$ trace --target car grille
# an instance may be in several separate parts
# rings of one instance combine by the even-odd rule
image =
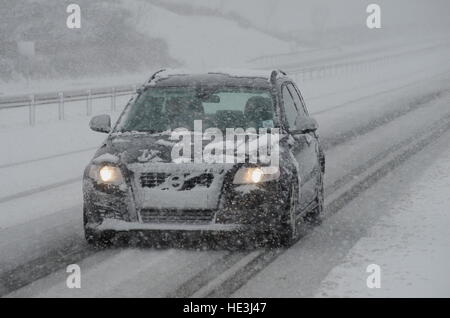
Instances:
[[[196,224],[204,224],[209,223],[213,220],[214,216],[214,211],[210,210],[187,210],[183,211],[177,210],[164,210],[148,209],[144,209],[140,212],[143,223],[173,223]]]
[[[180,175],[172,175],[168,173],[147,173],[149,172],[140,174],[140,179],[141,187],[154,188],[163,185],[167,181],[167,185],[164,189],[174,188],[181,191],[193,189],[197,186],[201,186],[209,188],[212,183],[214,178],[213,174],[209,173],[205,173],[191,177],[189,173],[187,173]]]
[[[142,173],[140,177],[141,186],[144,187],[148,187],[150,188],[158,186],[165,182],[165,181],[169,176],[169,174],[163,173]]]

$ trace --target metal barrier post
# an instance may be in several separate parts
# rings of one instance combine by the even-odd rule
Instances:
[[[29,112],[29,124],[30,126],[34,126],[35,124],[35,97],[34,95],[30,95]]]
[[[65,93],[61,92],[59,93],[58,94],[59,99],[58,112],[58,116],[59,120],[64,120],[65,116],[64,111],[64,94]]]
[[[116,92],[115,88],[112,88],[111,97],[111,110],[113,113],[116,109]]]
[[[86,112],[87,116],[91,116],[92,114],[92,95],[91,90],[88,90],[87,93],[86,108]]]

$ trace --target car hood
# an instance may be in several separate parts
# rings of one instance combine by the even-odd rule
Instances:
[[[127,165],[138,163],[173,163],[172,156],[172,152],[173,148],[178,141],[171,140],[171,133],[151,134],[129,133],[123,134],[114,134],[109,136],[94,158],[94,162],[106,162],[121,163]],[[218,147],[224,150],[224,153],[229,153],[228,149],[236,149],[246,146],[245,142],[236,145],[232,142],[228,143],[221,140],[218,141],[202,140],[202,151],[208,145],[214,144]],[[257,140],[249,143],[250,147],[257,147]],[[191,154],[194,155],[193,142],[192,144]]]
[[[94,161],[100,163],[100,161],[107,162],[111,162],[115,163],[120,162],[126,165],[137,163],[173,163],[171,154],[174,146],[178,141],[170,140],[170,134],[160,134],[156,135],[144,134],[120,134],[110,136],[96,154]],[[202,146],[202,150],[208,144],[212,141],[203,141]],[[193,148],[190,153],[194,153]]]
[[[170,135],[129,134],[131,135],[124,135],[110,136],[106,142],[104,152],[118,157],[123,164],[142,163],[155,162],[167,163],[171,162],[171,151],[176,142],[170,140]]]

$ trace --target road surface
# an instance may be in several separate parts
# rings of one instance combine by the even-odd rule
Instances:
[[[33,128],[13,127],[0,131],[0,138],[10,154],[0,164],[0,182],[2,189],[0,200],[0,295],[8,297],[116,297],[147,297],[308,296],[316,295],[330,279],[329,272],[344,262],[347,254],[366,235],[367,229],[386,213],[373,207],[379,203],[371,195],[362,203],[372,205],[372,209],[358,209],[358,201],[382,182],[395,189],[402,182],[390,176],[411,162],[420,162],[422,166],[427,164],[427,160],[417,159],[425,153],[439,153],[449,136],[450,120],[450,64],[447,58],[450,48],[415,53],[394,64],[388,64],[372,70],[363,70],[299,83],[312,115],[318,120],[327,158],[325,217],[323,224],[314,228],[304,227],[302,239],[290,249],[264,249],[231,251],[206,249],[200,246],[188,248],[127,246],[98,250],[88,247],[83,238],[81,216],[81,172],[103,137],[87,130],[87,118],[76,117],[64,123],[49,121]],[[75,263],[81,267],[82,289],[68,289],[66,285],[66,266]],[[390,196],[378,189],[381,201]],[[412,168],[406,172],[414,173]]]

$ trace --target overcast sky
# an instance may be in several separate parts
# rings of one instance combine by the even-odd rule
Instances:
[[[445,0],[190,0],[189,3],[195,3],[210,6],[220,6],[241,12],[248,18],[262,24],[269,18],[274,20],[270,22],[280,28],[287,30],[306,29],[314,27],[318,19],[325,18],[327,26],[332,27],[346,25],[365,25],[367,15],[366,8],[371,3],[380,4],[382,11],[382,22],[384,26],[415,25],[427,27],[431,24],[445,25],[450,27],[450,0]],[[180,2],[182,0],[168,0]]]

